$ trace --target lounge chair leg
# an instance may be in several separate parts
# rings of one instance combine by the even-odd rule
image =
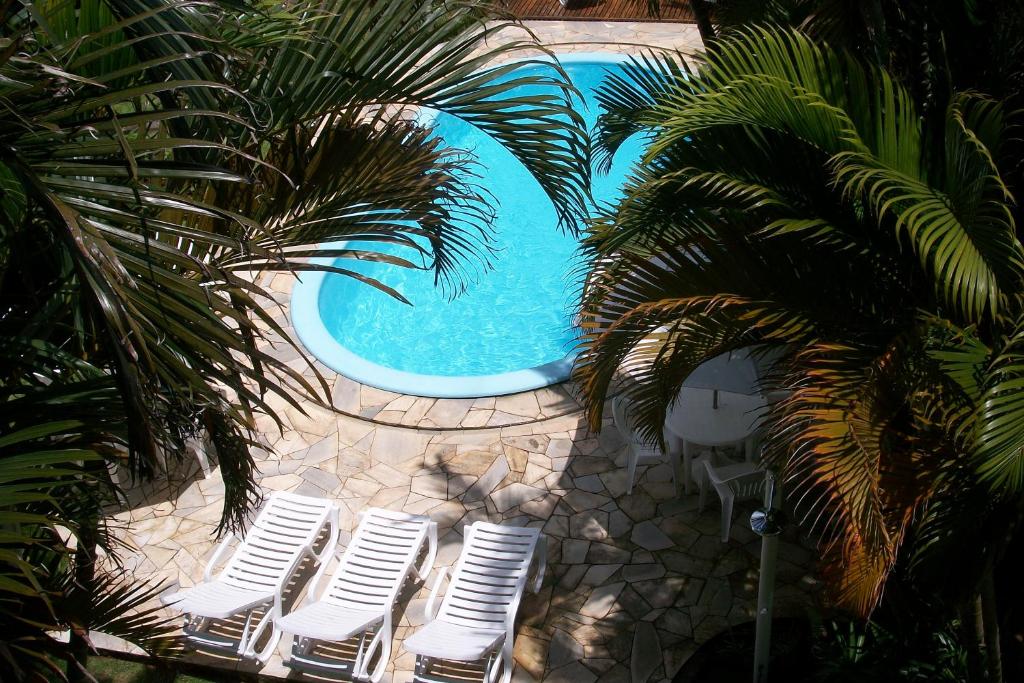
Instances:
[[[513,671],[513,640],[510,638],[506,638],[502,648],[501,658],[504,670],[502,677],[502,683],[510,683]]]
[[[497,680],[498,674],[501,669],[503,663],[503,659],[497,650],[493,650],[488,656],[487,663],[485,667],[485,683],[493,683]]]
[[[390,659],[392,643],[392,631],[390,618],[386,618],[378,627],[369,644],[364,647],[366,636],[366,632],[362,634],[359,650],[353,670],[355,677],[377,683],[382,679]],[[379,649],[380,651],[378,662],[371,675],[369,671],[370,663],[374,657],[374,653]]]
[[[249,611],[246,617],[245,623],[242,630],[242,634],[239,642],[238,651],[239,656],[245,657],[249,655],[250,631],[250,627],[255,609]]]

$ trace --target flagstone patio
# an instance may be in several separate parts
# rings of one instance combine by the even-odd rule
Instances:
[[[644,468],[632,494],[627,494],[624,444],[606,415],[600,434],[588,429],[569,385],[506,397],[446,401],[399,395],[360,385],[317,365],[331,389],[335,411],[307,403],[305,415],[281,400],[271,401],[287,424],[282,434],[268,417],[257,424],[265,447],[257,450],[260,486],[266,491],[284,490],[329,498],[341,504],[342,546],[353,528],[359,511],[372,506],[430,515],[440,526],[440,547],[434,568],[452,566],[460,551],[464,526],[478,520],[540,527],[548,539],[549,563],[542,590],[522,603],[515,647],[516,681],[669,681],[698,645],[733,624],[752,619],[755,605],[760,543],[747,524],[750,507],[739,507],[728,544],[719,539],[720,510],[716,500],[701,514],[695,496],[676,498],[668,464]],[[129,505],[115,517],[126,524],[121,536],[139,551],[126,554],[126,568],[138,579],[167,580],[170,590],[198,582],[213,548],[225,489],[217,469],[206,479],[191,462],[189,471],[129,493]],[[649,42],[691,50],[697,44],[692,27],[624,24],[610,25],[575,23],[568,26],[530,25],[545,41],[566,40]],[[814,603],[812,553],[790,532],[781,543],[775,611],[780,614],[801,613]],[[422,621],[428,586],[416,585],[403,597],[388,681],[411,681],[414,658],[401,650],[401,643]],[[264,280],[281,306],[277,320],[291,333],[286,309],[294,277],[280,274]],[[272,353],[310,377],[313,372],[294,349],[278,344]],[[281,657],[290,644],[286,639],[262,673],[287,676]],[[252,664],[221,658],[218,665],[255,670]]]
[[[670,678],[696,646],[732,624],[753,618],[760,543],[744,519],[750,508],[740,508],[728,544],[720,542],[718,504],[698,514],[695,496],[675,498],[668,465],[646,468],[633,494],[627,495],[623,444],[611,424],[598,435],[589,431],[578,416],[567,416],[513,427],[468,431],[444,431],[387,427],[318,410],[310,418],[293,421],[294,430],[270,441],[273,449],[259,452],[260,485],[266,490],[285,490],[335,499],[341,504],[342,544],[355,525],[357,512],[371,505],[429,515],[440,524],[440,547],[435,567],[451,566],[460,551],[464,526],[478,519],[540,527],[548,537],[549,568],[542,592],[523,601],[515,651],[521,681],[597,681],[661,680]],[[138,578],[160,578],[187,587],[199,580],[215,540],[213,536],[221,511],[223,484],[216,469],[209,478],[187,479],[147,491],[148,500],[117,516],[131,523],[126,538],[141,551],[127,562]],[[812,603],[811,554],[792,537],[781,543],[777,604],[778,613],[800,613]],[[414,626],[422,624],[426,586],[406,596],[393,659],[394,681],[410,681],[414,659],[398,646]],[[287,671],[277,657],[262,671],[284,675]]]

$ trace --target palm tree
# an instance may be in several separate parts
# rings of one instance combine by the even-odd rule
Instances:
[[[595,428],[619,367],[628,366],[637,382],[622,386],[649,438],[658,440],[668,407],[695,366],[725,351],[754,345],[774,350],[781,358],[767,384],[791,392],[767,417],[766,459],[782,473],[805,526],[818,537],[837,602],[863,616],[871,613],[896,562],[913,557],[922,576],[954,547],[980,561],[958,563],[969,593],[976,596],[1018,521],[1024,480],[1024,394],[1021,390],[1024,318],[1024,248],[1016,236],[1016,205],[1002,177],[1010,119],[1002,103],[971,91],[951,96],[939,126],[921,117],[911,93],[888,74],[796,32],[752,29],[718,39],[695,74],[679,56],[639,60],[604,87],[596,151],[606,162],[630,134],[649,135],[649,149],[627,183],[623,199],[596,220],[586,239],[590,269],[581,309],[585,331],[575,372]]]
[[[273,301],[256,276],[266,270],[301,272],[320,241],[392,242],[406,247],[406,258],[336,249],[337,258],[384,258],[398,267],[432,269],[453,292],[486,263],[489,236],[487,196],[473,184],[473,158],[430,136],[411,114],[426,106],[461,117],[497,138],[532,171],[555,203],[567,228],[582,215],[587,185],[587,140],[570,105],[574,90],[556,64],[540,76],[520,77],[514,64],[490,65],[509,56],[538,54],[531,39],[483,43],[509,24],[483,22],[482,3],[425,3],[419,0],[260,3],[154,0],[49,0],[4,5],[0,73],[0,343],[4,361],[0,366],[0,625],[6,634],[0,657],[16,680],[59,675],[58,657],[66,657],[72,677],[84,668],[90,628],[121,635],[158,654],[176,651],[171,626],[145,607],[159,588],[117,579],[118,551],[102,512],[117,499],[107,468],[116,465],[140,477],[155,477],[182,455],[186,441],[203,430],[214,442],[226,489],[222,530],[239,525],[259,498],[251,455],[256,415],[274,415],[275,401],[300,408],[302,400],[326,400],[326,384],[316,375],[310,380],[263,349],[265,339],[294,345],[274,319]],[[70,649],[48,634],[71,630]]]

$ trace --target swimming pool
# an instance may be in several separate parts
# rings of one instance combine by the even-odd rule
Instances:
[[[362,383],[403,394],[453,398],[492,396],[526,391],[565,380],[570,373],[577,331],[571,323],[580,292],[577,239],[558,230],[555,211],[535,180],[505,149],[482,133],[449,115],[438,115],[435,130],[449,145],[475,151],[483,167],[482,185],[497,201],[492,269],[470,283],[466,292],[453,299],[435,286],[433,273],[370,262],[345,260],[343,266],[375,278],[402,293],[413,305],[405,304],[348,276],[305,272],[292,293],[291,314],[296,333],[311,353],[331,369]],[[614,54],[561,55],[559,59],[584,97],[586,108],[581,112],[590,127],[598,117],[593,89],[624,59]],[[616,199],[630,164],[641,154],[642,142],[633,139],[621,148],[609,174],[594,174],[593,193],[598,202]]]

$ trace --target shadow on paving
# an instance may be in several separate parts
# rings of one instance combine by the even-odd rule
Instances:
[[[467,510],[460,518],[456,507],[443,522],[441,543],[453,546],[448,558],[456,557],[463,526],[476,520],[540,527],[548,539],[548,571],[540,594],[526,594],[519,613],[515,659],[534,679],[554,681],[629,680],[631,667],[652,680],[670,678],[698,645],[729,627],[754,618],[761,542],[749,528],[749,516],[759,502],[738,503],[728,544],[720,541],[721,508],[713,491],[705,511],[697,512],[697,494],[676,498],[668,463],[638,468],[638,482],[629,495],[624,446],[607,418],[600,436],[590,432],[581,418],[570,432],[569,444],[551,445],[555,438],[533,435],[502,435],[499,449],[479,451],[456,447],[433,452],[434,469],[447,475],[450,493],[468,485],[455,499]],[[803,615],[812,604],[811,554],[791,527],[781,542],[776,615]],[[481,498],[481,489],[494,488]]]

